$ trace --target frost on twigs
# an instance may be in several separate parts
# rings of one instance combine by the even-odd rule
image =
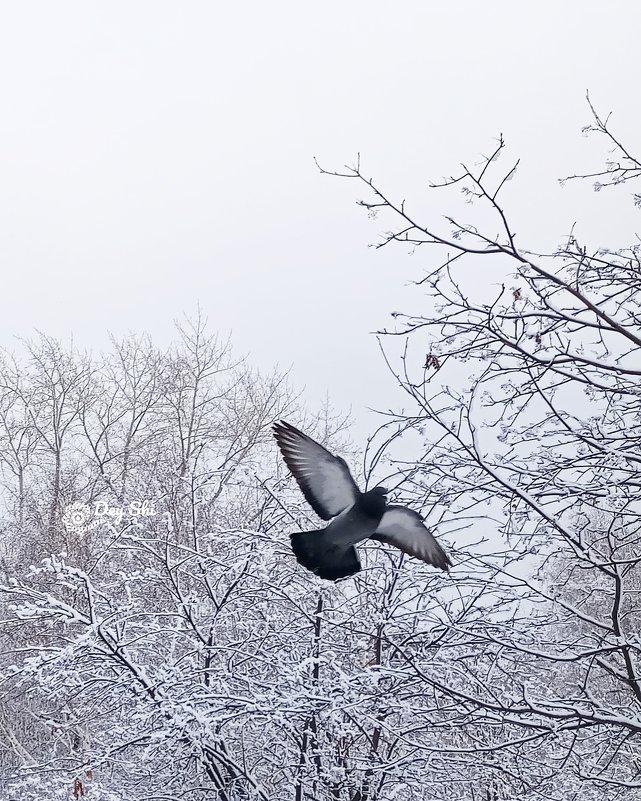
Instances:
[[[501,136],[494,150],[477,164],[465,165],[432,188],[443,212],[425,218],[358,169],[347,175],[360,182],[365,208],[375,205],[385,217],[386,233],[382,246],[421,247],[421,274],[413,276],[417,292],[399,330],[380,332],[380,345],[389,372],[403,394],[400,409],[388,411],[370,452],[387,454],[404,498],[426,510],[441,536],[455,538],[458,562],[453,573],[463,609],[442,623],[455,676],[414,667],[435,690],[434,710],[450,703],[450,725],[461,735],[467,728],[457,715],[463,707],[480,727],[467,744],[444,742],[432,752],[444,770],[455,757],[470,798],[613,798],[641,792],[641,655],[637,639],[641,592],[641,478],[639,398],[641,394],[641,269],[638,240],[606,247],[581,233],[580,219],[554,252],[541,252],[516,236],[505,186],[514,176],[514,161],[505,165],[506,146]],[[641,162],[618,136],[609,117],[602,118],[590,104],[593,120],[586,132],[599,137],[610,150],[604,167],[563,180],[582,178],[600,190],[612,216],[641,174]],[[528,190],[512,180],[509,193]],[[437,713],[433,724],[451,732]]]

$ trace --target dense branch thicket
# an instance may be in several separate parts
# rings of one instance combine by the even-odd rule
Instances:
[[[269,427],[276,418],[288,417],[345,454],[344,421],[326,412],[314,419],[302,418],[283,375],[256,375],[198,321],[181,327],[177,345],[161,353],[146,338],[116,342],[105,357],[93,360],[44,336],[27,344],[21,358],[6,356],[0,368],[0,445],[3,495],[2,680],[0,687],[1,794],[25,799],[98,797],[105,799],[331,799],[424,798],[423,784],[442,734],[430,728],[431,687],[426,698],[420,677],[407,672],[383,639],[392,638],[401,647],[437,660],[441,605],[434,594],[444,581],[427,569],[397,571],[396,556],[380,550],[357,580],[330,586],[298,567],[290,551],[287,531],[318,526],[277,455]]]
[[[416,662],[416,670],[443,697],[465,707],[491,738],[498,772],[510,773],[509,789],[498,790],[499,799],[526,792],[546,798],[604,798],[641,790],[641,674],[639,628],[641,581],[641,266],[639,241],[620,249],[589,246],[574,230],[553,253],[536,253],[519,245],[501,198],[518,165],[501,168],[505,147],[502,137],[493,153],[476,168],[466,168],[432,188],[438,192],[463,192],[471,220],[448,215],[443,224],[422,224],[405,204],[391,198],[356,166],[340,174],[363,183],[367,193],[361,203],[372,214],[384,213],[392,226],[378,246],[396,243],[441,251],[442,257],[416,284],[425,294],[426,314],[395,314],[397,328],[381,332],[388,365],[414,405],[407,413],[390,418],[384,430],[413,434],[412,447],[420,459],[397,461],[408,491],[423,505],[431,508],[443,531],[454,521],[470,520],[472,530],[486,534],[487,543],[475,549],[473,564],[497,571],[497,580],[486,587],[483,619],[449,625],[445,635],[460,673],[446,677]],[[595,190],[641,178],[641,161],[627,150],[593,109],[594,123],[585,130],[606,138],[612,152],[604,169],[581,177],[596,179]],[[520,770],[520,787],[509,767],[516,755]],[[481,744],[470,752],[474,764],[485,751]],[[459,589],[467,581],[456,576]]]

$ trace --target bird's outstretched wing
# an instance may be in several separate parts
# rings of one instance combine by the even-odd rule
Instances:
[[[344,460],[332,454],[319,444],[290,424],[282,421],[273,425],[274,435],[286,463],[299,485],[306,499],[315,512],[324,520],[329,520],[354,504],[359,495],[359,491]]]
[[[448,570],[451,564],[450,560],[424,523],[420,515],[416,512],[405,507],[396,505],[388,505],[373,537],[371,538],[393,545],[406,553],[443,570]]]

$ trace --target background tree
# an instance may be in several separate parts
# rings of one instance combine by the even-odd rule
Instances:
[[[378,547],[364,549],[365,571],[354,580],[331,586],[298,567],[289,548],[288,532],[318,525],[274,446],[270,424],[279,417],[291,418],[338,452],[350,456],[345,419],[324,408],[316,418],[302,416],[282,374],[259,376],[196,320],[180,326],[175,344],[161,352],[146,338],[113,342],[111,351],[94,361],[47,339],[48,356],[74,376],[83,371],[57,461],[49,457],[32,466],[25,443],[22,475],[11,461],[4,476],[10,501],[22,479],[25,493],[44,514],[20,527],[19,509],[12,501],[5,507],[5,574],[0,591],[3,642],[0,723],[2,791],[26,799],[82,797],[82,793],[107,798],[331,799],[365,801],[398,797],[424,799],[426,775],[438,797],[457,797],[457,786],[430,768],[442,730],[432,728],[433,690],[402,663],[387,641],[437,660],[442,610],[449,608],[441,575],[421,564],[412,571],[399,555]],[[31,396],[31,375],[16,355],[5,390],[26,404]],[[20,408],[5,436],[24,431],[23,443],[41,442],[33,419]],[[46,517],[56,490],[49,477],[59,476],[53,551]],[[154,514],[133,514],[128,504],[151,500]],[[36,419],[49,420],[57,402],[52,392]],[[368,473],[381,466],[378,453],[369,458]],[[53,373],[46,356],[41,369]]]

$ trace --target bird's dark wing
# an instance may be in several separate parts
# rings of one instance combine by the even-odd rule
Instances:
[[[451,562],[443,550],[424,523],[420,515],[414,511],[402,506],[394,505],[388,505],[375,533],[371,538],[393,545],[406,553],[443,570],[448,570]]]
[[[306,499],[315,512],[324,520],[329,520],[354,504],[359,495],[359,491],[344,460],[332,454],[319,444],[288,423],[282,421],[273,427],[275,437],[286,463],[299,485]]]

